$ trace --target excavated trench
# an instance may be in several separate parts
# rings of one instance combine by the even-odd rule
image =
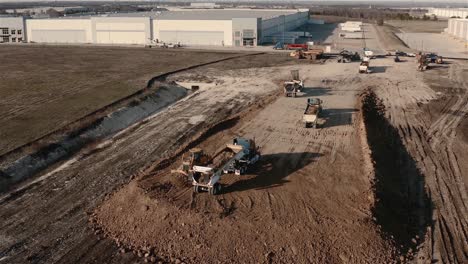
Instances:
[[[373,209],[373,215],[381,229],[384,237],[393,242],[405,259],[410,260],[414,258],[415,253],[423,241],[427,229],[431,224],[432,205],[431,200],[426,191],[424,177],[416,166],[416,162],[408,152],[400,136],[398,129],[393,126],[385,116],[385,107],[382,102],[370,88],[361,95],[362,107],[368,142],[371,152],[371,157],[374,163],[375,177],[373,187],[376,200]]]
[[[60,140],[44,146],[33,153],[23,156],[3,166],[0,170],[0,192],[6,190],[13,184],[30,177],[56,163],[71,157],[86,146],[97,143],[116,134],[128,127],[148,117],[157,113],[187,95],[187,89],[172,83],[161,83],[155,92],[145,96],[136,98],[129,102],[127,106],[118,109],[104,117],[98,119],[84,127],[70,132]]]

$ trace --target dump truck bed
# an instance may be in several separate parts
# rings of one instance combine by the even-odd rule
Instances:
[[[304,115],[317,115],[319,107],[314,105],[310,105],[308,104],[305,110]]]

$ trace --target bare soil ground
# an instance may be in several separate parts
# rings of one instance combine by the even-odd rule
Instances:
[[[399,33],[400,31],[394,27],[387,25],[380,26],[376,25],[373,25],[374,29],[375,29],[376,35],[380,43],[380,47],[385,50],[388,51],[393,51],[397,50],[407,52],[413,52],[413,50],[408,47],[402,40],[395,35],[395,33]]]
[[[234,53],[182,51],[132,48],[37,46],[5,46],[0,50],[2,79],[0,86],[0,155],[47,134],[115,101],[146,87],[148,81],[154,76],[170,71],[235,55]]]
[[[432,20],[428,21],[413,21],[393,20],[386,20],[385,23],[390,25],[398,29],[403,32],[410,33],[440,33],[444,31],[444,29],[448,27],[448,23],[447,20],[433,21]]]
[[[416,86],[402,87],[401,84],[396,85],[397,89],[379,90],[379,96],[385,99],[387,104],[391,109],[392,122],[398,127],[411,155],[418,161],[418,166],[425,177],[427,186],[433,205],[432,223],[424,251],[431,253],[434,259],[446,263],[466,263],[468,254],[467,242],[468,238],[466,231],[468,227],[468,202],[467,198],[468,170],[467,162],[468,156],[468,146],[463,135],[467,133],[466,128],[462,124],[468,112],[468,63],[454,61],[452,64],[437,68],[423,75],[426,86]],[[421,104],[421,99],[425,95],[435,98],[426,104]],[[395,97],[394,93],[398,93],[400,100],[390,99]]]
[[[0,240],[0,257],[3,261],[20,263],[29,262],[118,262],[133,261],[131,257],[122,258],[108,240],[100,240],[88,226],[88,217],[86,212],[90,212],[110,193],[117,187],[129,181],[134,174],[158,160],[169,155],[201,130],[258,101],[278,89],[277,78],[282,78],[274,68],[259,68],[238,70],[230,72],[229,68],[241,68],[243,60],[236,60],[236,64],[222,63],[204,67],[195,73],[186,73],[191,76],[207,75],[209,71],[216,73],[221,79],[211,77],[206,80],[216,85],[211,89],[203,89],[180,101],[167,110],[149,118],[106,141],[80,152],[59,166],[53,166],[36,177],[24,182],[0,198],[2,218]],[[273,62],[289,64],[296,61],[281,55]],[[271,56],[261,56],[256,59],[257,66],[263,60],[267,66],[272,60]],[[180,80],[186,80],[187,76],[180,76]],[[260,81],[254,78],[262,74]],[[25,226],[27,230],[20,231]],[[246,61],[245,67],[249,67]]]
[[[255,139],[262,152],[262,161],[248,175],[240,176],[228,175],[222,182],[225,188],[224,194],[214,197],[206,193],[194,195],[184,179],[171,174],[170,170],[180,165],[180,159],[173,159],[174,163],[162,170],[158,168],[148,171],[107,200],[96,212],[96,221],[106,234],[115,239],[122,248],[133,249],[137,255],[147,255],[147,260],[174,261],[178,258],[189,263],[208,262],[239,263],[261,262],[366,263],[382,263],[395,258],[396,252],[391,243],[382,238],[379,228],[372,219],[371,209],[373,205],[371,165],[368,154],[361,144],[363,129],[357,103],[362,81],[355,73],[356,64],[333,64],[301,66],[301,76],[305,77],[307,86],[300,98],[281,97],[263,109],[253,111],[216,133],[212,133],[196,146],[212,153],[237,135]],[[320,123],[320,129],[304,128],[301,119],[307,97],[311,96],[323,99],[325,103],[324,115]],[[289,68],[279,69],[286,74]]]

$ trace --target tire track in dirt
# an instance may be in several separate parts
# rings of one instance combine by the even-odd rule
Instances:
[[[382,262],[389,259],[392,254],[390,247],[381,237],[377,227],[371,220],[369,192],[371,187],[368,175],[361,172],[360,164],[362,160],[356,119],[352,117],[359,113],[355,108],[356,95],[360,84],[357,80],[355,89],[347,90],[350,86],[344,82],[334,86],[335,94],[316,94],[326,101],[333,114],[327,115],[327,123],[320,129],[304,129],[300,121],[303,109],[297,106],[311,94],[322,89],[310,87],[304,90],[305,96],[296,98],[281,98],[249,118],[243,118],[234,126],[211,135],[195,145],[211,153],[236,135],[255,138],[262,154],[262,159],[248,175],[223,177],[224,193],[215,197],[203,193],[192,195],[190,186],[179,183],[180,178],[169,173],[179,165],[178,161],[166,168],[146,176],[117,192],[96,211],[96,218],[107,235],[119,241],[126,241],[125,247],[144,253],[145,241],[150,245],[150,254],[164,260],[177,257],[186,262],[259,262],[263,260],[277,262]],[[131,216],[138,224],[132,232],[127,232],[123,220]],[[144,201],[150,209],[143,214],[132,210]],[[161,211],[168,211],[171,217],[159,222]],[[154,186],[171,186],[170,191],[159,191]],[[315,75],[310,81],[317,85],[321,80]],[[139,201],[131,206],[126,200]],[[115,206],[123,209],[116,215]],[[173,243],[181,238],[183,242]],[[254,241],[247,245],[244,241]]]
[[[173,153],[179,145],[189,140],[197,133],[214,122],[220,121],[245,106],[255,102],[261,103],[266,95],[277,89],[266,76],[283,74],[281,68],[273,69],[264,69],[261,73],[265,81],[259,82],[259,86],[254,94],[247,93],[239,96],[243,90],[249,90],[245,85],[251,77],[248,70],[240,70],[232,72],[217,72],[224,78],[228,74],[248,76],[243,82],[229,87],[230,92],[226,97],[212,100],[213,96],[227,90],[226,86],[220,85],[211,89],[200,90],[200,94],[187,100],[178,102],[159,114],[129,131],[114,138],[112,143],[89,156],[83,157],[67,167],[32,185],[28,189],[18,193],[12,192],[10,198],[2,201],[0,216],[4,221],[2,222],[1,237],[14,238],[13,240],[0,240],[0,255],[15,263],[22,263],[28,260],[33,261],[53,263],[62,262],[76,262],[89,252],[97,248],[106,248],[105,252],[84,258],[100,262],[133,262],[134,258],[130,257],[125,258],[119,255],[115,246],[109,246],[105,239],[99,242],[93,231],[87,228],[87,212],[91,210],[107,195],[117,187],[129,181],[131,176],[151,165],[155,160],[163,159]],[[189,122],[192,115],[203,115],[205,119],[194,125]],[[45,249],[43,245],[51,245]],[[231,100],[234,96],[238,100]],[[42,201],[38,205],[35,201]],[[54,241],[61,241],[57,245]]]

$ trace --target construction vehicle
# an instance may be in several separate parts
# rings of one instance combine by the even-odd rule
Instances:
[[[442,56],[438,56],[436,60],[436,64],[444,64],[444,61]]]
[[[302,81],[299,77],[299,71],[297,70],[291,70],[291,76],[292,80],[290,81],[285,81],[284,83],[284,87],[283,91],[285,96],[288,97],[296,97],[297,93],[300,92],[301,89],[303,89],[303,79]]]
[[[168,43],[162,42],[157,39],[148,39],[150,40],[150,44],[148,44],[144,47],[150,48],[154,47],[163,48],[179,48],[183,46],[179,43],[172,44],[174,43]]]
[[[222,187],[219,181],[224,174],[234,173],[237,175],[245,174],[251,165],[255,164],[260,158],[260,154],[254,140],[242,138],[234,138],[231,144],[227,144],[218,151],[211,157],[203,153],[203,150],[196,148],[189,150],[188,155],[184,156],[183,155],[181,168],[171,172],[176,172],[188,177],[190,183],[192,184],[194,192],[208,191],[210,194],[215,195],[221,193]],[[216,159],[217,160],[227,152],[231,155],[229,160],[223,163],[223,159],[220,165],[214,164]]]
[[[284,84],[284,95],[287,97],[296,97],[297,93],[303,88],[303,81],[301,80],[295,80],[291,81],[285,81]]]
[[[291,57],[294,57],[298,59],[303,59],[316,60],[322,58],[323,53],[323,49],[317,48],[316,49],[302,50],[301,49],[292,51],[290,54]]]
[[[306,50],[308,49],[308,45],[306,44],[288,44],[286,47],[286,49],[291,50]]]
[[[374,52],[366,48],[364,48],[364,55],[365,57],[374,58]]]
[[[347,50],[342,50],[338,55],[338,60],[336,60],[340,63],[346,63],[355,61],[359,61],[361,58],[359,54],[357,52],[353,53]]]
[[[308,128],[311,124],[313,128],[317,128],[317,125],[319,117],[322,111],[322,105],[323,101],[321,99],[315,98],[309,98],[307,101],[307,105],[303,115],[303,121],[305,128]]]
[[[348,33],[341,33],[340,32],[339,37],[346,39],[361,39],[363,38],[363,34],[359,32],[348,32],[350,33],[346,32]]]
[[[431,63],[442,64],[444,63],[442,56],[440,56],[435,53],[430,53],[425,56],[427,56],[427,60]]]
[[[283,50],[284,48],[284,44],[282,42],[278,42],[274,45],[273,49],[276,50]]]
[[[359,69],[359,73],[364,73],[368,74],[372,72],[370,69],[369,65],[369,61],[362,61],[360,64]]]
[[[254,140],[241,138],[234,138],[232,144],[228,144],[227,148],[231,149],[235,153],[236,153],[234,157],[228,162],[226,164],[223,168],[223,173],[227,174],[231,173],[235,173],[235,175],[242,175],[246,173],[249,167],[257,162],[260,158],[260,154]]]
[[[424,71],[428,68],[430,60],[428,60],[427,55],[422,53],[423,52],[419,52],[416,56],[416,60],[418,65],[417,69],[420,71]]]
[[[198,148],[193,148],[188,151],[188,153],[183,154],[182,159],[182,163],[181,167],[177,170],[173,170],[170,172],[175,173],[179,173],[185,176],[187,176],[188,180],[191,181],[192,177],[190,173],[193,167],[196,166],[206,166],[212,162],[212,157],[209,156],[204,153],[202,149]]]

